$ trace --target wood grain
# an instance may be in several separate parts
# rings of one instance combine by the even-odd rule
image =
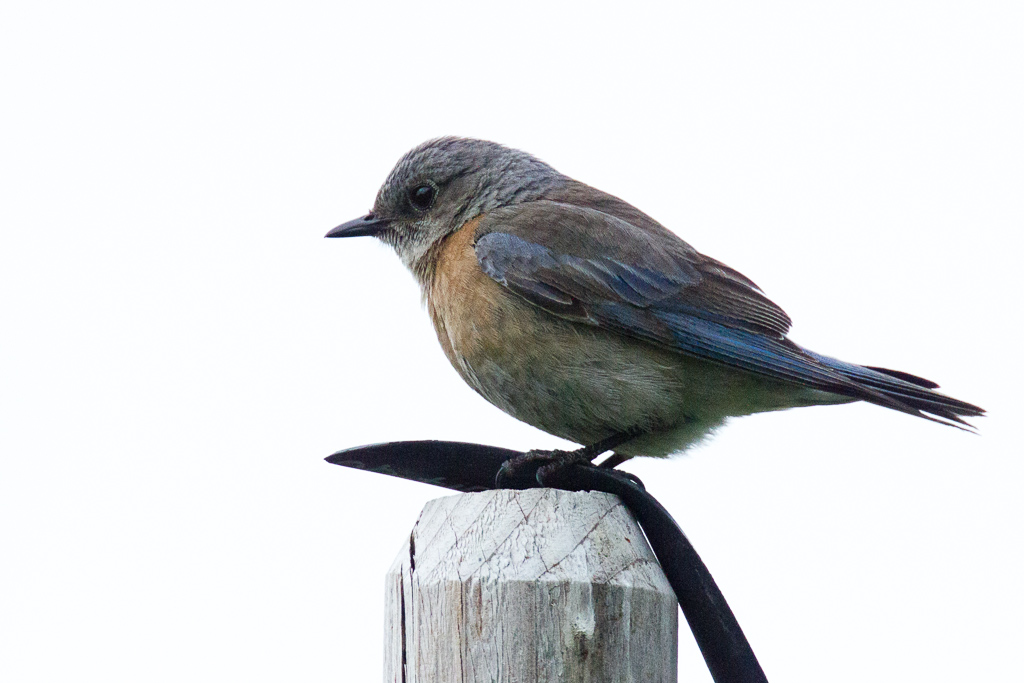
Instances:
[[[668,683],[676,682],[677,601],[635,520],[616,497],[602,493],[575,493],[549,489],[520,491],[501,490],[447,497],[429,501],[386,578],[385,677],[386,683],[492,683],[575,682]]]

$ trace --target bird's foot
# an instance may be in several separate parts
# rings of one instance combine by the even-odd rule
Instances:
[[[579,465],[590,465],[596,457],[633,437],[635,433],[619,434],[587,447],[572,451],[535,449],[511,458],[503,463],[495,479],[495,488],[523,489],[547,486],[548,482],[556,480],[569,468]],[[614,454],[600,466],[613,468],[628,458]],[[643,488],[642,482],[635,476],[629,473],[620,473]]]
[[[495,488],[520,489],[533,488],[543,484],[542,479],[542,471],[547,474],[554,470],[560,470],[578,463],[590,463],[585,448],[574,451],[548,450],[535,449],[510,458],[503,463],[495,478]]]

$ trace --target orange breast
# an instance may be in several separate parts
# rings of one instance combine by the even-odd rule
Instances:
[[[496,351],[496,344],[500,343],[503,314],[502,303],[507,306],[512,298],[501,287],[482,272],[475,254],[473,240],[476,227],[480,221],[479,217],[468,222],[445,240],[437,257],[434,273],[428,293],[428,308],[440,342],[449,360],[466,381],[478,389],[466,360]]]

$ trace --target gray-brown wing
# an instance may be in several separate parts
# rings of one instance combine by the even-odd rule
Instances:
[[[911,381],[809,352],[784,337],[790,320],[747,279],[696,252],[680,240],[665,240],[614,216],[592,209],[542,200],[489,213],[480,221],[475,238],[475,253],[484,273],[522,298],[556,316],[588,324],[697,357],[780,380],[856,398],[924,417],[923,411],[954,422],[962,422],[956,415],[979,414],[979,408],[932,392],[925,380]]]
[[[735,270],[699,253],[672,233],[637,211],[649,224],[635,224],[594,208],[552,201],[537,201],[495,211],[485,216],[477,231],[477,240],[492,232],[501,232],[545,248],[563,262],[563,268],[545,271],[545,276],[554,280],[564,279],[565,294],[576,292],[585,300],[589,297],[619,299],[642,308],[661,307],[740,329],[782,338],[792,323],[783,310],[767,298],[753,282]],[[528,260],[536,257],[520,249],[515,258]],[[539,293],[543,286],[540,282],[532,282]]]

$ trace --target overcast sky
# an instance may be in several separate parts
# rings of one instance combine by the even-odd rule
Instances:
[[[446,491],[326,465],[321,458],[342,447],[399,439],[456,439],[524,449],[567,445],[499,412],[462,383],[441,352],[411,277],[390,250],[370,239],[324,241],[327,229],[366,212],[390,167],[410,146],[444,133],[480,137],[528,150],[564,172],[632,202],[701,250],[753,278],[794,320],[792,339],[823,354],[917,373],[990,410],[975,436],[868,405],[802,409],[735,420],[701,448],[671,460],[629,463],[682,525],[718,581],[772,681],[1010,680],[1019,676],[1022,630],[1021,261],[1024,172],[1024,22],[1019,4],[1007,2],[730,3],[645,5],[420,3],[8,2],[0,9],[0,230],[0,452],[0,679],[7,681],[373,681],[381,678],[383,577],[425,502]],[[710,680],[686,626],[680,634],[680,681]]]

